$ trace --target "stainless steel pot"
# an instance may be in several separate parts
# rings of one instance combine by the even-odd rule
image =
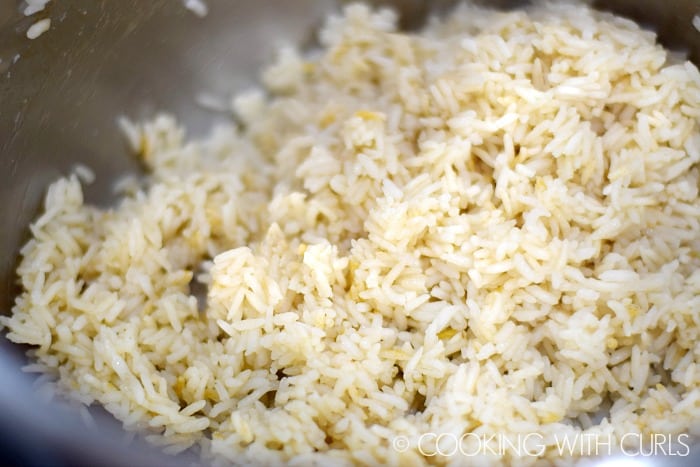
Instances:
[[[0,0],[0,218],[3,224],[0,228],[0,312],[9,313],[16,291],[14,271],[19,248],[26,239],[28,222],[37,215],[43,193],[49,183],[79,162],[94,168],[98,181],[87,189],[87,200],[104,205],[112,201],[110,182],[119,176],[141,170],[135,159],[129,156],[114,119],[120,114],[143,119],[158,110],[169,110],[185,123],[192,134],[200,134],[215,121],[227,118],[197,106],[195,96],[203,90],[223,97],[254,82],[261,66],[270,59],[272,50],[282,40],[311,44],[313,30],[327,12],[338,7],[340,0],[206,0],[210,14],[202,19],[183,8],[181,0],[54,0],[40,16],[52,18],[50,31],[30,42],[24,34],[34,19],[20,15],[19,0]],[[25,350],[0,338],[0,465],[12,462],[47,465],[187,465],[192,459],[167,457],[139,443],[128,448],[119,440],[124,436],[116,421],[107,416],[98,416],[98,426],[87,430],[74,414],[53,404],[43,405],[32,392],[30,379],[21,373]],[[691,26],[693,16],[700,13],[700,0],[600,0],[595,5],[633,18],[657,30],[664,45],[688,50],[693,60],[700,65],[700,33]],[[394,0],[374,3],[390,3],[400,9],[404,26],[418,27],[429,11],[440,11],[455,2],[448,0]],[[700,453],[696,449],[690,457],[654,459],[656,465],[700,465]],[[508,8],[522,2],[483,0],[492,5]]]

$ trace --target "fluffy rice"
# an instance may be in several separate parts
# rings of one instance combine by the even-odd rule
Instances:
[[[33,223],[18,272],[22,288],[11,316],[0,318],[11,340],[32,345],[30,371],[51,375],[59,392],[87,404],[97,404],[171,453],[192,447],[213,463],[377,464],[407,465],[464,463],[465,457],[420,454],[421,434],[540,435],[544,448],[539,457],[557,459],[556,436],[609,435],[615,447],[627,433],[698,434],[700,415],[700,201],[698,197],[700,146],[700,74],[694,64],[678,61],[635,23],[578,5],[552,4],[504,13],[464,5],[419,33],[398,33],[393,12],[354,5],[327,20],[320,34],[322,49],[305,55],[289,46],[263,75],[264,90],[247,91],[233,101],[239,125],[216,129],[207,139],[189,141],[172,117],[160,116],[143,125],[125,124],[127,133],[151,171],[146,183],[122,183],[122,200],[110,210],[85,204],[78,174],[56,181],[48,190],[43,214]],[[470,462],[534,464],[538,458],[509,451],[466,459]],[[207,286],[206,301],[195,297],[196,280]],[[409,442],[405,450],[395,442],[401,435]]]
[[[27,29],[26,36],[28,39],[32,40],[37,38],[50,29],[51,23],[51,19],[45,18],[46,19],[39,20],[33,24]]]

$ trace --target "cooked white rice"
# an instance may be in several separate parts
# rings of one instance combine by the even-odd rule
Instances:
[[[616,447],[627,433],[698,434],[700,415],[700,200],[698,196],[700,145],[700,74],[694,64],[674,61],[650,33],[629,21],[580,6],[553,4],[524,11],[498,12],[464,6],[418,33],[397,32],[395,14],[355,5],[328,19],[320,35],[323,49],[307,56],[287,47],[262,77],[267,93],[254,89],[233,100],[240,127],[218,128],[206,140],[188,141],[173,119],[163,115],[141,126],[125,126],[152,173],[146,185],[124,184],[123,198],[112,210],[86,205],[76,174],[52,184],[18,270],[22,288],[11,317],[0,318],[13,342],[32,344],[30,371],[51,374],[59,391],[87,404],[98,404],[172,453],[192,446],[214,463],[337,463],[409,465],[463,463],[466,457],[420,454],[423,433],[518,437],[538,433],[544,447],[539,457],[558,458],[557,439],[578,434],[609,436]],[[467,459],[472,463],[512,463],[519,454],[511,450]],[[189,291],[193,277],[207,285],[206,305]],[[517,463],[535,463],[539,456],[523,456]]]
[[[37,38],[50,29],[51,23],[51,18],[44,18],[36,21],[29,26],[25,34],[28,39],[32,40]],[[51,0],[23,0],[21,7],[22,13],[26,16],[32,16],[43,11]]]
[[[197,16],[201,18],[206,17],[208,13],[208,7],[206,3],[202,0],[182,0],[185,8],[189,10]]]
[[[25,16],[30,16],[42,11],[46,8],[46,5],[52,0],[25,0],[22,2],[23,6],[22,11]]]
[[[32,16],[45,10],[48,3],[52,0],[23,0],[21,9],[24,16]],[[26,37],[31,40],[37,38],[50,29],[51,23],[51,18],[43,18],[30,25],[26,32]],[[208,15],[208,7],[204,0],[182,0],[182,5],[188,10],[198,17],[203,18]]]
[[[37,38],[50,29],[51,23],[51,19],[45,18],[38,21],[34,23],[27,29],[26,36],[28,39],[32,40]]]

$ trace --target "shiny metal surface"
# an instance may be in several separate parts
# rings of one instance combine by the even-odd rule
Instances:
[[[339,0],[206,0],[210,15],[201,19],[181,6],[180,0],[54,0],[40,17],[52,17],[51,29],[33,42],[24,37],[27,27],[35,20],[21,16],[18,0],[0,0],[0,218],[4,224],[0,228],[0,312],[8,313],[15,293],[14,269],[19,248],[27,235],[27,226],[40,208],[41,198],[48,183],[80,162],[94,169],[98,180],[87,191],[88,201],[105,205],[111,201],[110,182],[120,175],[140,171],[139,165],[128,153],[114,120],[119,114],[142,119],[159,110],[173,112],[193,134],[202,134],[213,122],[227,117],[199,108],[194,97],[201,91],[224,97],[253,83],[262,64],[268,61],[275,46],[284,39],[308,45],[313,39],[312,30],[329,10],[338,9]],[[55,459],[72,459],[71,464],[130,465],[173,465],[174,460],[161,457],[151,449],[125,449],[116,440],[120,431],[114,422],[87,432],[75,418],[39,405],[29,389],[29,381],[19,373],[24,350],[0,337],[0,436],[8,446],[23,452],[27,432],[37,437],[28,455],[34,463],[65,465]],[[696,63],[700,63],[700,34],[691,25],[693,14],[700,14],[700,0],[599,0],[596,6],[630,16],[656,29],[667,46],[687,49]],[[418,27],[429,11],[440,11],[455,2],[448,0],[398,0],[391,2],[403,12],[402,21],[407,27]],[[656,460],[657,465],[700,465],[700,457]],[[518,0],[484,1],[506,7],[518,4]]]

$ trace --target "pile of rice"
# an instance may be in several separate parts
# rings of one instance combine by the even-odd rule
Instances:
[[[627,433],[698,434],[700,426],[700,200],[698,195],[700,148],[700,72],[656,43],[655,35],[626,20],[579,5],[553,4],[503,13],[465,5],[417,33],[397,32],[395,13],[356,5],[328,18],[320,34],[321,49],[305,55],[286,47],[263,75],[264,90],[247,91],[233,100],[238,124],[216,129],[208,138],[190,142],[173,119],[165,116],[127,130],[151,172],[145,184],[126,186],[116,207],[102,210],[84,203],[79,174],[62,179],[50,186],[43,213],[32,226],[18,271],[22,288],[11,316],[1,318],[11,340],[32,345],[30,371],[49,374],[59,392],[87,404],[98,404],[172,453],[191,447],[213,462],[408,464],[463,462],[465,458],[420,454],[421,434],[542,435],[545,459],[558,456],[554,437],[585,433],[612,436],[613,445]],[[510,450],[484,456],[486,462],[512,463],[518,454]],[[196,298],[197,280],[207,286],[206,300]],[[407,449],[396,449],[396,436],[408,437]],[[535,463],[537,456],[525,456],[519,463]]]

